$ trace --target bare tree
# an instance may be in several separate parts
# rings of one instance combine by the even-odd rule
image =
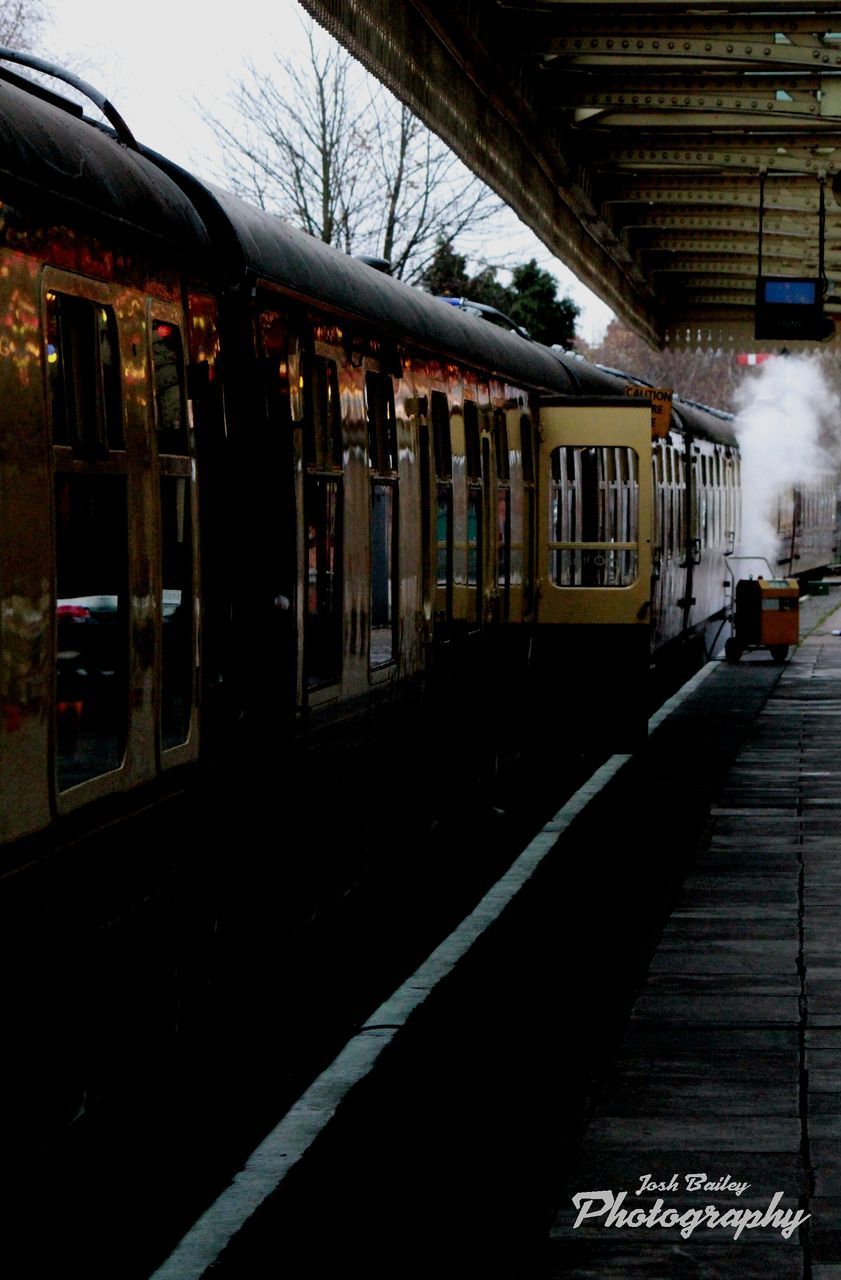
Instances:
[[[42,31],[47,16],[44,4],[37,0],[0,0],[0,45],[20,51],[32,50]]]
[[[601,342],[594,346],[580,339],[575,342],[576,349],[592,361],[610,366],[647,381],[652,385],[672,388],[684,397],[721,410],[736,412],[739,407],[738,390],[745,382],[760,375],[761,365],[748,365],[746,352],[740,357],[738,346],[716,349],[703,347],[654,350],[615,317],[609,324]],[[806,351],[818,363],[829,385],[836,393],[841,394],[841,353],[833,343]]]
[[[503,208],[499,200],[477,179],[468,172],[454,154],[407,109],[382,89],[371,96],[370,118],[376,143],[373,172],[368,175],[371,189],[370,212],[379,213],[379,221],[365,228],[383,258],[391,262],[394,275],[415,283],[431,263],[442,239],[451,244],[466,232],[474,232]]]
[[[452,153],[385,90],[373,81],[336,42],[325,43],[313,24],[306,23],[308,54],[301,62],[277,55],[269,72],[249,63],[235,83],[230,98],[236,121],[230,124],[201,108],[222,146],[227,181],[238,194],[287,218],[310,233],[349,252],[374,254],[390,260],[394,275],[414,282],[424,271],[442,238],[449,240],[480,225],[501,207],[495,197],[459,163]]]
[[[245,74],[236,81],[231,98],[237,123],[231,127],[212,115],[208,117],[223,150],[227,178],[236,192],[267,209],[275,210],[322,240],[350,249],[361,217],[359,153],[367,148],[369,130],[363,123],[364,110],[354,103],[351,58],[338,46],[321,50],[308,30],[309,58],[301,67],[288,58],[276,56],[272,72],[261,70],[252,62],[246,63]]]
[[[734,408],[734,391],[745,376],[745,369],[736,363],[735,352],[711,349],[676,349],[654,350],[640,337],[614,318],[609,324],[602,340],[596,347],[579,340],[575,346],[590,359],[646,380],[652,385],[674,388],[683,397],[723,410],[730,411]]]

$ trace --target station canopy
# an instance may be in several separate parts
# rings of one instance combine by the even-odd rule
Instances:
[[[818,278],[823,227],[826,314],[835,316],[841,337],[841,4],[730,0],[683,4],[665,0],[376,0],[302,0],[305,8],[458,154],[620,318],[654,345],[752,345],[762,191],[762,275]]]

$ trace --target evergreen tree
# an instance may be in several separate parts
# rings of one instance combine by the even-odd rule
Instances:
[[[569,347],[575,335],[575,322],[580,310],[577,304],[568,297],[557,299],[558,283],[549,272],[539,267],[534,258],[527,263],[513,269],[511,286],[507,291],[510,296],[508,315],[528,331],[535,340],[550,345],[555,344]]]
[[[437,296],[456,297],[468,296],[470,281],[466,269],[466,257],[456,252],[451,241],[439,239],[432,259],[424,271],[419,282],[424,289]]]
[[[511,285],[502,285],[496,278],[496,268],[487,265],[473,277],[468,276],[465,256],[456,251],[451,241],[440,239],[430,263],[420,280],[422,286],[436,295],[459,297],[494,307],[530,334],[533,339],[548,345],[557,344],[568,347],[575,337],[575,321],[579,311],[577,304],[569,297],[557,298],[558,283],[549,272],[539,267],[535,259],[513,268]]]

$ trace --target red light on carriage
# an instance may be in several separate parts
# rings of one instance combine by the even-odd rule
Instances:
[[[743,365],[751,366],[760,365],[767,361],[775,358],[774,353],[768,353],[761,352],[757,353],[740,353],[736,355],[736,364]]]
[[[78,605],[58,604],[56,612],[59,619],[75,621],[84,621],[90,619],[90,611],[87,607]]]

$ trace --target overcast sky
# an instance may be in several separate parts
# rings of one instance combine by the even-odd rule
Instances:
[[[38,53],[60,63],[71,62],[76,71],[107,94],[141,141],[196,172],[219,180],[221,162],[212,132],[202,120],[198,102],[217,115],[224,115],[226,93],[247,59],[270,66],[274,51],[287,53],[302,47],[300,19],[303,12],[296,0],[169,0],[143,7],[114,0],[46,0],[51,12]],[[494,228],[495,236],[487,242],[487,255],[514,263],[534,257],[558,278],[561,292],[568,292],[582,308],[577,330],[591,342],[598,339],[612,313],[511,214],[503,214]]]

